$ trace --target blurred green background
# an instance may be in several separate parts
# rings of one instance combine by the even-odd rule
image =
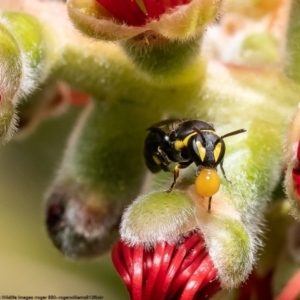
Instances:
[[[61,159],[65,144],[76,120],[82,108],[73,106],[68,112],[59,117],[43,122],[37,130],[26,139],[22,140],[14,140],[2,147],[0,154],[0,262],[1,269],[0,276],[0,295],[24,295],[28,296],[51,295],[62,296],[83,295],[95,295],[102,296],[106,299],[127,299],[127,293],[110,260],[110,254],[95,260],[75,262],[64,258],[52,244],[48,236],[44,225],[43,196],[54,176]]]

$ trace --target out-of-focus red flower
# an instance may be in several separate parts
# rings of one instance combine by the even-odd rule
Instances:
[[[216,278],[217,272],[204,246],[203,240],[199,232],[195,231],[188,235],[180,237],[177,244],[170,244],[164,241],[158,241],[153,249],[146,249],[141,245],[131,247],[122,241],[118,241],[112,252],[112,259],[115,266],[127,287],[132,300],[185,300],[208,299],[220,290],[220,283]]]
[[[89,96],[87,94],[75,91],[72,91],[70,96],[71,104],[78,106],[84,106],[88,104],[89,100]]]
[[[298,196],[300,196],[300,143],[298,143],[297,154],[298,166],[294,168],[293,167],[292,174],[292,178],[294,182],[296,191],[297,191]]]
[[[277,300],[297,300],[300,294],[300,270],[298,270],[290,280],[284,288],[280,294],[276,299]]]
[[[246,282],[242,284],[242,285],[239,290],[236,300],[250,300],[254,298],[254,299],[261,300],[273,300],[271,284],[272,280],[273,272],[271,271],[264,276],[263,277],[259,276],[255,270],[250,274],[250,275]],[[289,299],[284,299],[287,300]]]
[[[170,9],[177,7],[177,6],[189,3],[192,0],[143,0],[142,2],[144,6],[143,8],[138,4],[136,0],[95,0],[99,3],[117,19],[122,22],[124,22],[128,25],[135,26],[141,26],[145,24],[149,21],[155,19],[159,19],[159,17]]]

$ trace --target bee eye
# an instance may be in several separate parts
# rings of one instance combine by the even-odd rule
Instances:
[[[217,193],[219,189],[220,185],[220,179],[216,170],[207,168],[202,168],[197,178],[196,177],[195,186],[198,193],[198,194],[204,197],[210,197]]]

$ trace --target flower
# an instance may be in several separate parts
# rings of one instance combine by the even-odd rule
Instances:
[[[116,18],[120,21],[124,22],[128,25],[137,26],[143,26],[149,21],[153,19],[159,19],[161,15],[172,9],[178,7],[176,6],[187,4],[192,0],[185,0],[181,1],[177,0],[166,1],[158,0],[144,0],[142,3],[145,9],[143,10],[141,6],[134,0],[115,1],[109,0],[95,0],[99,3],[104,7]]]
[[[297,270],[297,271],[288,282],[280,294],[276,299],[277,300],[297,300],[300,294],[300,284],[299,286],[300,278],[300,270]]]
[[[300,158],[300,143],[298,143],[297,151],[296,156],[296,158],[298,163],[292,170],[292,178],[294,183],[294,187],[296,191],[298,196],[300,197],[300,168],[299,164]]]
[[[199,231],[194,231],[186,235],[179,236],[177,243],[172,244],[164,241],[158,241],[153,248],[148,249],[142,245],[138,245],[131,247],[121,240],[117,242],[112,253],[112,259],[115,267],[119,273],[127,287],[129,293],[132,299],[141,299],[145,300],[156,299],[165,300],[170,299],[177,300],[208,299],[220,290],[220,283],[216,278],[217,272],[205,248],[204,243]]]
[[[255,269],[250,275],[246,282],[241,286],[237,294],[237,296],[236,300],[249,300],[255,297],[255,299],[260,300],[271,300],[273,299],[272,290],[271,288],[273,272],[272,271],[268,272],[265,276],[259,276],[258,272]]]
[[[291,212],[293,216],[297,219],[299,219],[300,190],[300,168],[299,164],[300,160],[300,136],[299,132],[300,120],[300,111],[299,106],[290,125],[290,130],[285,141],[285,161],[286,165],[285,178],[285,182],[284,182],[287,195],[290,200],[291,206]]]
[[[179,39],[183,40],[197,36],[199,32],[203,32],[206,25],[214,20],[223,0],[174,0],[166,1],[146,0],[142,1],[126,0],[90,0],[86,1],[80,0],[70,0],[67,2],[69,15],[75,26],[89,36],[106,40],[114,40],[131,38],[147,31],[153,32],[168,39],[175,40]]]

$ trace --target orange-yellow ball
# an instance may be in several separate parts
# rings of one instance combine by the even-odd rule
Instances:
[[[219,190],[220,184],[220,179],[216,170],[215,169],[203,168],[196,179],[195,184],[198,194],[204,197],[210,197],[214,195]]]

